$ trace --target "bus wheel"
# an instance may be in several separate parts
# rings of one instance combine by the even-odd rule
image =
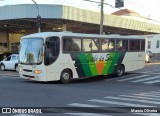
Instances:
[[[69,83],[71,80],[71,72],[68,70],[63,70],[61,74],[60,81],[65,84],[65,83]]]
[[[123,65],[117,65],[116,69],[115,74],[117,77],[120,77],[124,75],[125,69]]]

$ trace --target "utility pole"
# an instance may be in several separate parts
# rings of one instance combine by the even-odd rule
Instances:
[[[100,35],[104,34],[103,33],[103,25],[104,13],[103,9],[104,1],[105,0],[101,0],[101,11],[100,24]]]
[[[34,3],[36,7],[37,11],[37,22],[38,32],[41,32],[41,27],[40,29],[41,25],[41,17],[39,13],[39,9],[37,3],[33,0],[32,0]]]

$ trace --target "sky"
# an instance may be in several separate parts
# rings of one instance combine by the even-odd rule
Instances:
[[[124,0],[124,7],[120,8],[121,9],[125,9],[126,8],[131,10],[135,12],[140,14],[141,15],[152,19],[160,22],[160,0]],[[84,9],[98,11],[96,12],[100,12],[100,7],[98,3],[88,2],[87,2],[84,0],[35,0],[37,4],[60,4],[72,6]],[[0,6],[8,5],[19,4],[34,4],[32,0],[0,0]],[[104,12],[107,14],[109,14],[118,10],[120,9],[113,7],[115,6],[115,0],[104,0],[104,3],[107,3],[111,5],[104,5]],[[93,1],[100,2],[100,0],[90,0]]]

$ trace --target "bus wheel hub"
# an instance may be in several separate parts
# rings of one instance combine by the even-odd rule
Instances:
[[[70,79],[69,78],[69,74],[68,73],[64,73],[62,77],[66,80]]]

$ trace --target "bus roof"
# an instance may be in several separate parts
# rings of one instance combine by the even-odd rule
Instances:
[[[85,37],[100,38],[110,38],[125,39],[145,39],[145,36],[143,35],[124,35],[114,34],[106,35],[92,34],[77,33],[67,32],[39,32],[41,33],[36,33],[24,36],[22,38],[38,37],[45,38],[52,36],[59,36],[61,37],[66,36],[81,37]]]

